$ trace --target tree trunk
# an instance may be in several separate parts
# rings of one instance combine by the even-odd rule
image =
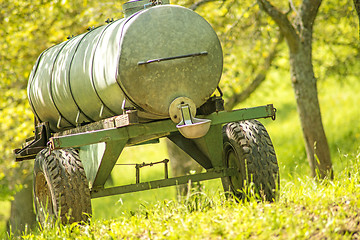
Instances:
[[[201,172],[203,168],[194,160],[187,154],[175,144],[171,141],[167,139],[166,140],[166,141],[170,163],[172,174],[174,177],[187,175],[188,173],[189,175],[192,170],[196,173],[200,173]],[[178,185],[177,188],[177,192],[179,196],[184,196],[188,193],[189,189],[187,184],[182,184],[184,185]]]
[[[292,8],[297,15],[293,23],[290,22],[287,16],[276,8],[267,0],[258,0],[259,7],[263,10],[276,22],[286,39],[290,54],[291,81],[295,94],[296,101],[306,148],[307,156],[311,169],[312,176],[322,178],[328,177],[333,179],[333,173],[329,147],[327,141],[322,122],[317,92],[317,83],[314,74],[312,62],[312,37],[313,27],[318,10],[321,4],[322,0],[304,0],[297,11],[293,5]]]
[[[356,11],[359,19],[359,38],[360,36],[360,0],[353,0],[355,8]]]
[[[304,138],[307,155],[311,170],[311,175],[314,177],[324,178],[327,176],[333,178],[332,166],[329,147],[323,127],[317,91],[317,82],[315,78],[311,61],[311,43],[307,42],[299,46],[297,53],[290,53],[291,76],[292,84],[295,94],[296,101]]]
[[[14,236],[20,236],[27,229],[29,230],[34,228],[36,225],[36,217],[33,208],[32,180],[32,174],[28,175],[23,183],[23,187],[20,191],[15,194],[14,199],[11,203],[11,210],[10,217],[8,221],[8,231],[10,234],[10,229]]]

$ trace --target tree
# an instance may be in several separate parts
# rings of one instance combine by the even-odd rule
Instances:
[[[296,16],[292,24],[287,15],[279,10],[267,0],[258,0],[259,5],[277,24],[285,38],[289,49],[290,67],[292,85],[294,90],[306,148],[307,156],[312,172],[312,176],[319,176],[320,178],[333,177],[333,173],[329,147],[323,126],[317,92],[317,81],[315,77],[312,62],[312,36],[314,23],[322,0],[303,0],[299,8],[297,10],[290,0],[290,4]]]
[[[264,81],[274,61],[283,50],[282,44],[283,40],[282,34],[278,31],[274,29],[276,25],[266,14],[259,9],[255,1],[220,1],[214,2],[206,0],[201,0],[193,4],[189,7],[198,6],[196,11],[208,20],[216,31],[219,37],[223,47],[224,57],[224,65],[223,74],[220,85],[224,93],[225,103],[225,108],[229,110],[239,106],[239,104],[249,97]]]
[[[359,26],[360,24],[360,0],[353,0],[355,7],[359,20]],[[360,35],[360,26],[359,28],[359,37]]]
[[[266,56],[262,65],[257,67],[257,73],[253,76],[251,81],[242,91],[238,93],[234,93],[228,98],[226,103],[225,108],[229,110],[233,109],[236,105],[242,102],[248,98],[261,84],[266,78],[267,73],[272,65],[273,60],[275,59],[277,55],[279,50],[279,46],[283,41],[283,35],[280,33],[278,37],[276,42],[272,43],[271,47],[268,54],[266,54]]]

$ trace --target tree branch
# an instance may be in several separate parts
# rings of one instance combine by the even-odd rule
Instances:
[[[291,10],[295,12],[296,15],[298,15],[298,13],[294,4],[292,0],[289,0],[289,5]]]
[[[237,94],[235,94],[230,98],[227,101],[225,108],[229,110],[233,109],[236,105],[242,102],[252,94],[261,84],[266,78],[267,73],[270,68],[272,63],[276,56],[278,52],[278,45],[283,41],[284,37],[282,33],[280,33],[277,41],[272,45],[268,55],[264,62],[263,66],[260,67],[258,72],[254,79],[241,93]]]
[[[353,0],[355,8],[356,11],[359,19],[359,38],[360,36],[360,0]]]
[[[303,3],[301,4],[300,11],[300,18],[302,22],[302,26],[306,29],[312,32],[312,30],[313,24],[317,15],[318,10],[322,2],[322,0],[303,0]]]
[[[269,1],[265,0],[257,0],[258,3],[260,8],[268,14],[276,23],[279,26],[280,30],[286,39],[288,43],[290,50],[290,51],[295,52],[297,51],[299,42],[300,40],[299,35],[296,30],[288,19],[286,14],[284,14],[272,5]]]
[[[356,11],[358,15],[359,17],[360,15],[360,0],[353,0]]]
[[[201,0],[197,2],[196,2],[189,7],[189,9],[193,10],[194,11],[199,7],[209,2],[220,1],[218,0]],[[226,0],[222,0],[224,1]]]

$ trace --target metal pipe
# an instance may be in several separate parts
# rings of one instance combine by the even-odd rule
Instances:
[[[205,173],[184,176],[171,178],[140,183],[127,185],[108,188],[102,189],[93,189],[91,192],[91,198],[97,198],[101,197],[114,195],[140,191],[172,186],[180,185],[181,184],[185,184],[189,181],[193,182],[197,182],[207,180],[229,176],[234,176],[237,174],[237,170],[233,168],[228,168],[226,169],[212,169]]]

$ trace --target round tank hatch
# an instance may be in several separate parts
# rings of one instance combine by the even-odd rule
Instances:
[[[201,106],[211,95],[218,85],[222,73],[223,59],[221,45],[215,32],[206,20],[193,11],[183,7],[170,5],[152,7],[130,18],[125,26],[121,46],[122,53],[120,57],[118,75],[118,82],[129,99],[146,112],[161,118],[169,117],[169,106],[174,99],[180,97],[187,97],[193,100],[197,108]]]

